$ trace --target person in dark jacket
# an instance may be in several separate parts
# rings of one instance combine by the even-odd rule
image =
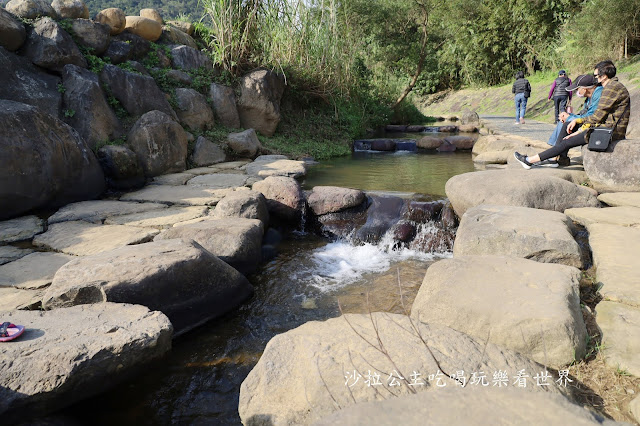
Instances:
[[[530,96],[531,92],[531,88],[530,84],[528,80],[524,78],[524,71],[518,71],[515,76],[516,80],[513,84],[512,89],[512,93],[515,94],[515,105],[516,115],[515,124],[525,124],[524,117],[526,111],[526,107],[527,101]]]
[[[572,81],[567,76],[565,70],[560,70],[558,77],[554,81],[549,92],[548,101],[553,97],[555,108],[555,119],[554,123],[557,124],[559,120],[559,115],[561,112],[565,112],[568,102],[570,103],[572,95],[571,92],[567,91],[567,87],[571,85]]]

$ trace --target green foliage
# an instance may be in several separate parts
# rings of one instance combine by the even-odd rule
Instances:
[[[84,56],[87,61],[88,65],[88,69],[95,74],[99,74],[103,69],[105,65],[110,64],[110,59],[107,57],[102,58],[90,53],[85,53]]]
[[[110,106],[114,111],[117,117],[122,120],[129,118],[129,114],[118,99],[114,96],[109,86],[105,84],[102,86],[103,90],[107,96],[107,101]]]
[[[66,92],[66,88],[62,83],[58,83],[57,86],[57,91],[62,94],[64,94]]]
[[[117,65],[120,68],[124,70],[135,74],[142,75],[143,75],[140,71],[133,66],[128,60],[127,62],[121,63]]]
[[[64,117],[68,118],[72,118],[75,114],[76,113],[75,110],[71,109],[65,109],[64,112]]]

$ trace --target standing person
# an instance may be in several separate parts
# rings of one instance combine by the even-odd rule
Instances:
[[[603,87],[597,109],[592,115],[565,123],[558,138],[556,145],[530,158],[515,151],[514,156],[525,169],[529,169],[537,163],[559,155],[566,156],[570,148],[588,144],[588,130],[598,126],[615,127],[612,136],[612,141],[625,139],[630,116],[630,98],[628,90],[615,78],[616,68],[610,60],[598,63],[595,67],[593,75]],[[581,126],[577,132],[572,132],[577,125]]]
[[[516,80],[513,84],[512,89],[512,93],[515,94],[515,105],[516,115],[515,124],[525,124],[524,117],[526,110],[527,99],[530,97],[531,92],[531,88],[530,84],[528,80],[524,78],[524,71],[518,71],[515,76]]]
[[[555,119],[554,124],[557,124],[559,120],[559,116],[560,112],[564,112],[566,110],[567,102],[571,102],[571,93],[565,89],[572,84],[571,79],[568,78],[565,70],[560,70],[558,76],[554,81],[549,92],[548,101],[553,97],[555,108]]]

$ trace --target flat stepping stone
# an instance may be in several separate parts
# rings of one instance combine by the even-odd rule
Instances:
[[[605,224],[593,224],[588,227],[589,235],[589,242],[592,252],[594,265],[596,266],[596,279],[602,286],[600,291],[605,299],[620,302],[633,306],[640,307],[640,280],[637,265],[640,258],[640,229],[631,228]]]
[[[2,265],[14,261],[23,257],[33,252],[35,250],[29,249],[22,249],[12,246],[0,246],[0,265]]]
[[[242,273],[247,274],[254,271],[261,259],[261,243],[263,235],[263,223],[256,219],[231,218],[217,219],[212,218],[195,223],[180,225],[164,231],[155,237],[154,241],[170,239],[192,239],[210,252]]]
[[[187,181],[193,178],[196,174],[184,173],[176,173],[172,174],[169,174],[157,176],[153,178],[152,185],[169,185],[176,186],[185,185]]]
[[[21,289],[38,289],[50,285],[58,269],[75,257],[60,253],[53,253],[35,252],[10,263],[0,266],[0,286],[4,286],[13,287]]]
[[[636,207],[640,208],[640,192],[615,192],[611,193],[607,193],[601,194],[598,197],[599,200],[607,205],[615,207],[620,206],[627,206]]]
[[[60,209],[48,219],[48,223],[51,224],[69,221],[78,221],[80,220],[92,223],[100,224],[108,217],[138,213],[162,209],[167,208],[165,204],[149,203],[125,202],[114,200],[96,200],[92,201],[84,201],[67,205]]]
[[[627,206],[620,207],[596,208],[574,208],[565,210],[565,214],[575,221],[586,227],[596,223],[602,223],[626,227],[640,227],[640,208]]]
[[[150,185],[140,190],[123,195],[120,199],[124,201],[131,201],[154,202],[168,204],[202,206],[213,206],[227,195],[234,191],[231,189],[212,189],[201,187],[195,187],[187,185],[181,186],[159,185]]]
[[[221,169],[216,168],[213,166],[209,166],[211,167],[201,167],[197,168],[189,169],[184,172],[184,174],[190,174],[193,176],[203,175],[207,174],[211,174],[219,172]]]
[[[507,164],[508,157],[514,154],[510,151],[486,151],[488,152],[483,152],[476,156],[473,160],[474,163],[479,165],[496,164]]]
[[[44,221],[36,216],[31,215],[4,221],[0,221],[0,243],[7,243],[31,239],[38,234],[44,232]]]
[[[10,311],[22,309],[31,310],[40,308],[43,290],[27,290],[0,286],[0,311]]]
[[[544,170],[510,170],[490,170],[466,173],[454,176],[448,180],[445,186],[445,191],[457,215],[461,217],[469,208],[482,204],[504,205],[534,208],[562,212],[569,208],[586,207],[599,207],[600,203],[593,192],[586,188],[556,176],[553,172],[548,173]]]
[[[123,247],[96,255],[77,258],[60,269],[42,299],[44,308],[48,310],[88,303],[114,302],[140,304],[165,313],[174,325],[176,334],[180,334],[233,309],[253,293],[253,288],[243,275],[194,242],[189,240],[173,239]]]
[[[211,189],[225,189],[245,186],[248,176],[243,174],[238,174],[219,173],[215,174],[201,175],[191,179],[186,185],[195,188],[201,187]]]
[[[603,339],[602,344],[605,363],[612,368],[623,370],[635,376],[640,377],[640,335],[640,308],[630,306],[620,303],[608,301],[602,301],[596,307],[597,323],[602,332]]]
[[[144,228],[138,228],[130,226],[106,225],[96,225],[81,221],[73,221],[54,224],[50,226],[47,232],[36,237],[33,242],[35,246],[77,256],[86,256],[114,249],[122,246],[143,243],[151,240],[159,231],[154,229]]]
[[[302,177],[306,175],[306,170],[305,163],[301,161],[289,160],[282,156],[260,156],[256,158],[254,162],[247,165],[246,170],[247,174],[265,178],[271,176],[280,176],[296,178]]]
[[[211,166],[211,168],[215,168],[220,170],[239,169],[252,162],[249,160],[239,160],[237,161],[228,162],[222,163],[218,163],[213,166]]]
[[[209,211],[208,207],[201,206],[183,207],[174,206],[166,209],[161,210],[135,214],[113,217],[106,220],[104,224],[111,225],[124,225],[144,228],[148,227],[162,229],[172,227],[174,224],[202,217],[207,216]]]
[[[490,342],[518,352],[538,362],[555,368],[567,365],[585,355],[587,331],[581,315],[579,288],[580,270],[564,265],[546,264],[513,257],[499,256],[463,256],[439,261],[430,266],[411,309],[411,317],[424,323],[445,325],[482,341],[488,338]]]
[[[3,344],[0,360],[0,413],[6,425],[22,421],[26,418],[42,416],[103,392],[127,379],[133,374],[145,370],[150,362],[162,356],[171,349],[172,326],[167,317],[160,312],[151,312],[145,306],[107,303],[101,303],[45,312],[37,311],[20,311],[2,312],[1,319],[26,326],[24,334],[9,344]]]
[[[463,215],[456,234],[453,251],[455,257],[467,255],[503,255],[524,258],[546,263],[558,263],[579,268],[582,267],[581,249],[570,231],[571,221],[566,215],[558,212],[520,207],[488,205],[480,205],[470,209]]]

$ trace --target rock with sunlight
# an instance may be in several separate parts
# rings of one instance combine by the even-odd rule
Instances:
[[[613,141],[609,146],[606,152],[601,153],[588,150],[586,147],[582,150],[584,169],[588,176],[593,187],[599,192],[620,192],[625,191],[632,192],[636,192],[640,191],[640,163],[637,158],[640,158],[640,139],[626,139],[619,141]]]
[[[564,366],[582,358],[585,352],[587,334],[581,313],[579,287],[580,271],[573,267],[551,264],[543,264],[529,260],[503,256],[463,256],[438,261],[429,268],[411,309],[411,316],[417,321],[429,324],[442,324],[474,337],[518,352],[542,364],[556,368]]]
[[[276,336],[268,343],[260,360],[242,383],[238,410],[243,424],[270,425],[311,424],[340,409],[362,402],[379,401],[382,395],[390,397],[409,394],[411,389],[421,392],[438,393],[438,385],[458,387],[458,382],[439,372],[435,359],[448,375],[460,374],[468,381],[473,372],[485,372],[489,378],[498,370],[506,372],[511,379],[524,369],[531,377],[544,371],[544,367],[516,353],[468,336],[445,326],[411,322],[408,316],[374,312],[371,317],[365,314],[349,314],[322,322],[309,322],[297,328]],[[549,392],[555,394],[567,392],[563,387],[553,386],[530,386],[517,390],[523,399],[531,392]],[[408,387],[412,377],[421,379],[424,386]],[[406,379],[408,385],[402,384],[397,375]],[[433,380],[428,380],[428,375],[434,375]]]
[[[330,186],[315,186],[307,198],[309,206],[315,215],[323,215],[329,213],[334,213],[349,208],[358,206],[365,201],[366,197],[363,191],[345,188]]]

